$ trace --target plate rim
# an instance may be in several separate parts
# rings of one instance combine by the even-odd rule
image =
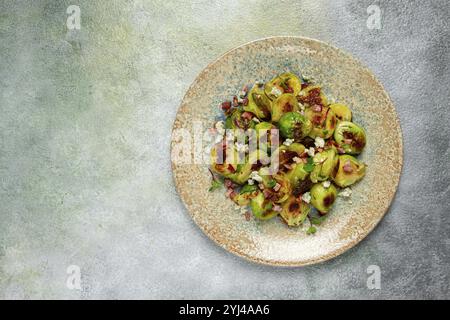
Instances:
[[[398,191],[399,184],[402,177],[404,156],[403,139],[403,132],[398,112],[393,101],[385,88],[372,71],[358,58],[354,56],[345,50],[337,47],[327,42],[320,40],[304,36],[272,36],[255,39],[234,47],[228,50],[206,65],[196,76],[186,91],[179,105],[174,119],[172,124],[170,150],[171,170],[173,180],[177,194],[187,212],[198,228],[210,239],[217,245],[227,252],[244,259],[249,262],[261,265],[289,268],[302,267],[318,264],[331,260],[343,254],[353,248],[364,240],[379,224],[390,209]],[[272,39],[279,40],[304,40],[314,42],[331,48],[345,55],[355,61],[364,71],[368,72],[375,82],[382,90],[394,108],[394,120],[398,127],[399,139],[399,175],[395,182],[395,190],[389,198],[389,204],[386,209],[376,222],[369,228],[363,232],[359,233],[357,237],[347,244],[325,255],[318,257],[300,261],[282,261],[266,259],[262,259],[231,248],[208,233],[205,227],[197,221],[196,217],[189,209],[179,190],[179,184],[175,172],[176,166],[172,160],[173,143],[172,138],[179,111],[185,100],[188,94],[194,86],[199,78],[203,76],[205,72],[222,59],[236,50],[254,43],[267,41]]]

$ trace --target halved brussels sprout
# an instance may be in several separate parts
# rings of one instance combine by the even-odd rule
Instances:
[[[257,195],[259,191],[257,186],[255,185],[251,185],[245,184],[241,189],[238,195],[236,195],[233,199],[234,202],[241,206],[245,206],[249,204],[251,199],[257,196]]]
[[[265,95],[263,87],[257,84],[255,84],[248,94],[248,104],[243,107],[244,110],[255,114],[258,118],[263,119],[270,117],[271,103],[270,99]]]
[[[264,90],[267,96],[272,100],[276,99],[280,94],[287,93],[293,94],[295,97],[301,90],[301,82],[299,78],[295,74],[291,73],[284,73],[274,78],[266,84]]]
[[[328,212],[331,208],[337,197],[337,192],[336,187],[332,184],[327,188],[324,187],[322,183],[318,183],[312,186],[310,191],[311,199],[311,203],[319,212],[323,214]]]
[[[262,162],[268,161],[268,157],[266,153],[261,150],[258,150],[253,152],[245,159],[245,163],[241,163],[237,165],[236,172],[228,177],[229,179],[238,184],[245,184],[250,177],[252,171],[253,165],[257,163],[258,160]]]
[[[311,121],[299,113],[297,112],[288,112],[281,117],[279,121],[279,126],[281,135],[285,138],[294,139],[297,141],[299,141],[308,135],[312,129],[312,125]]]
[[[299,143],[292,143],[290,146],[282,145],[272,153],[271,157],[272,165],[276,161],[278,162],[278,166],[280,171],[284,172],[290,170],[290,166],[294,165],[294,158],[300,156],[305,151],[305,147]],[[287,165],[287,167],[284,166]]]
[[[292,165],[293,169],[288,172],[287,175],[291,183],[293,189],[297,188],[301,181],[303,181],[308,177],[309,173],[305,170],[304,165],[306,164],[300,163],[296,163]]]
[[[290,151],[296,152],[299,156],[304,153],[305,149],[305,147],[304,145],[300,143],[295,142],[291,144],[286,148]]]
[[[300,199],[293,197],[295,196],[291,196],[282,204],[282,210],[280,213],[280,215],[285,222],[290,226],[296,227],[303,223],[309,213],[311,208],[310,205],[304,202]]]
[[[227,178],[231,178],[236,172],[238,168],[239,159],[239,155],[237,151],[232,148],[230,144],[226,144],[221,142],[212,147],[210,155],[211,169],[215,172],[222,175]]]
[[[245,130],[250,128],[254,128],[255,124],[252,120],[244,117],[242,117],[243,111],[239,108],[237,108],[232,111],[231,115],[228,116],[225,121],[225,128],[228,129],[241,129]]]
[[[357,154],[361,153],[366,144],[366,135],[364,129],[352,122],[346,121],[342,121],[337,124],[336,129],[334,133],[334,139],[345,152],[349,154]]]
[[[320,137],[326,139],[332,136],[335,129],[336,123],[337,122],[335,114],[330,108],[326,107],[322,107],[318,106],[316,110],[315,107],[306,108],[305,112],[305,116],[312,122],[312,129],[308,135],[313,138]]]
[[[278,215],[278,212],[272,210],[273,205],[272,202],[264,198],[264,196],[262,192],[258,192],[258,194],[250,200],[250,207],[255,217],[262,220],[268,220]]]
[[[335,103],[328,106],[333,110],[333,111],[335,114],[337,119],[341,121],[351,121],[352,117],[352,113],[349,107],[343,104],[337,103]]]
[[[259,145],[258,145],[259,148],[263,150],[269,150],[272,140],[272,135],[271,130],[274,129],[278,129],[274,125],[268,122],[261,122],[257,124],[256,124],[255,128],[257,141]],[[261,139],[261,143],[260,145],[260,141]],[[266,138],[263,137],[266,136]]]
[[[275,203],[281,203],[285,201],[289,196],[292,192],[292,188],[289,179],[285,175],[281,174],[276,174],[272,176],[263,176],[263,181],[265,196],[267,199]],[[260,171],[262,175],[262,171],[260,170]]]
[[[362,163],[352,156],[350,155],[340,155],[337,167],[334,171],[332,178],[335,183],[340,187],[346,187],[351,185],[355,183],[363,178],[365,174],[366,164]]]
[[[298,102],[294,95],[290,94],[282,94],[275,100],[274,101],[272,105],[272,121],[274,122],[278,122],[282,116],[284,114],[288,112],[298,111],[299,107]]]
[[[310,85],[305,88],[299,92],[298,96],[297,94],[298,101],[306,106],[312,106],[316,105],[323,106],[327,106],[328,102],[326,97],[322,92],[321,87],[316,85]]]
[[[315,154],[313,161],[315,165],[313,170],[310,176],[311,181],[315,183],[320,181],[324,181],[328,179],[332,175],[333,171],[337,165],[339,160],[338,155],[335,148],[331,148]]]

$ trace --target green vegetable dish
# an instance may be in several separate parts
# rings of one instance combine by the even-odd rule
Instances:
[[[283,73],[266,83],[256,83],[251,87],[246,86],[230,101],[226,101],[220,104],[226,118],[216,122],[212,130],[217,136],[211,151],[211,167],[212,181],[211,192],[225,186],[226,196],[236,203],[248,221],[252,215],[258,220],[268,220],[278,216],[290,227],[305,226],[308,234],[313,234],[317,231],[316,227],[322,223],[339,195],[348,201],[351,194],[349,187],[363,178],[367,166],[356,158],[363,150],[366,144],[366,134],[363,128],[352,121],[352,112],[348,106],[340,103],[331,103],[324,94],[320,86],[292,73]],[[275,158],[277,162],[277,171],[270,170],[269,165]],[[248,134],[252,129],[255,135]]]

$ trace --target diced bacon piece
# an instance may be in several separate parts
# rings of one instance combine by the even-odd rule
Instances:
[[[232,106],[230,101],[226,101],[222,103],[221,106],[222,110],[227,111],[232,107],[230,106]]]

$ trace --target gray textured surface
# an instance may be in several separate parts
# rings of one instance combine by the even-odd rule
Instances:
[[[449,162],[450,11],[448,1],[374,1],[382,8],[382,30],[369,30],[366,26],[368,1],[225,1],[221,4],[210,1],[180,2],[170,1],[3,1],[0,9],[0,298],[449,298],[450,249]],[[208,63],[230,48],[255,39],[273,35],[301,35],[327,41],[352,53],[370,67],[386,87],[399,111],[404,137],[404,168],[399,190],[388,214],[372,234],[358,246],[336,259],[320,265],[295,269],[280,269],[248,263],[216,247],[192,222],[175,192],[170,169],[169,148],[171,125],[182,96],[199,71]],[[82,17],[81,31],[67,31],[65,10],[69,4],[80,4]],[[82,290],[69,290],[66,286],[66,268],[73,264],[82,267]],[[368,290],[366,268],[374,264],[380,266],[382,275],[381,290]]]

